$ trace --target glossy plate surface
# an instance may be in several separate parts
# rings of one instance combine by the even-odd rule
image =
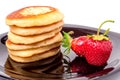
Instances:
[[[68,79],[72,80],[70,79],[83,80],[88,80],[90,78],[98,78],[104,75],[104,76],[108,76],[112,73],[117,72],[120,68],[120,53],[119,55],[120,49],[120,34],[118,33],[113,32],[109,32],[109,35],[108,36],[110,37],[113,44],[113,48],[112,53],[109,59],[107,64],[101,67],[89,66],[91,65],[87,64],[84,58],[81,58],[76,55],[75,54],[72,50],[71,52],[68,56],[69,58],[68,58],[64,56],[63,57],[68,62],[69,60],[68,59],[70,58],[70,62],[69,62],[70,66],[69,66],[68,65],[66,69],[64,65],[68,64],[64,61],[63,60],[63,65],[65,73],[61,75],[59,75],[57,74],[60,78],[60,80],[63,79]],[[72,36],[73,38],[84,35],[88,34],[92,34],[96,33],[97,29],[95,28],[93,28],[85,26],[69,24],[65,24],[62,31],[68,32],[70,31],[74,31],[74,34]],[[3,33],[5,34],[1,34],[0,37],[1,42],[0,43],[0,70],[3,71],[3,72],[0,72],[1,76],[0,76],[1,78],[0,79],[4,78],[2,77],[2,76],[6,76],[4,74],[4,72],[3,74],[5,68],[4,67],[6,63],[8,58],[8,54],[7,49],[5,45],[5,41],[7,38],[6,34],[8,33]],[[70,72],[65,70],[70,68],[69,67],[71,68],[71,67],[76,64],[74,63],[79,63],[80,61],[82,65],[78,66],[79,71],[78,72],[74,72],[73,74],[73,72],[69,73]],[[55,77],[56,77],[56,74],[55,74],[53,75],[52,73],[53,78],[57,80]],[[61,48],[61,52],[63,52],[63,48]],[[88,67],[84,66],[86,65],[90,67]],[[85,68],[86,71],[84,71],[84,69]],[[102,32],[105,30],[100,31]],[[8,76],[7,76],[8,78],[10,77]],[[80,67],[85,67],[83,68]],[[79,70],[82,69],[81,71]],[[47,75],[49,76],[49,74]],[[51,77],[51,73],[50,75]],[[5,79],[7,80],[7,78]],[[47,80],[47,78],[45,79]]]

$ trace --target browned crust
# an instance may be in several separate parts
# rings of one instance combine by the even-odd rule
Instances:
[[[22,19],[29,18],[33,18],[40,15],[44,15],[42,14],[33,15],[35,14],[24,15],[20,13],[26,9],[31,8],[36,8],[45,7],[50,9],[51,11],[43,14],[46,14],[56,11],[56,9],[52,7],[48,6],[27,6],[29,7],[25,7],[15,11],[9,14],[6,18],[9,19],[13,20],[16,19]]]
[[[63,15],[60,11],[55,8],[48,6],[28,6],[30,7],[26,7],[19,10],[13,12],[9,14],[6,18],[6,24],[9,25],[15,25],[21,27],[26,27],[37,26],[41,26],[51,24],[62,20],[63,19]],[[37,8],[47,8],[51,10],[45,13],[41,13],[40,14],[35,11],[34,10],[32,11],[36,13],[34,14],[21,14],[22,11],[28,9],[30,8],[34,8],[32,9]],[[42,11],[44,12],[44,10]]]

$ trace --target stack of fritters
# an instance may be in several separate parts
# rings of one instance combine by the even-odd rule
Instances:
[[[55,55],[59,52],[62,39],[62,35],[60,32],[64,23],[63,22],[63,15],[60,11],[55,8],[48,6],[29,6],[13,12],[6,17],[6,24],[9,25],[10,29],[10,30],[8,33],[8,39],[6,42],[6,46],[7,46],[10,58],[11,58],[15,61],[20,62],[25,62],[23,63],[30,62],[31,62],[44,59]]]

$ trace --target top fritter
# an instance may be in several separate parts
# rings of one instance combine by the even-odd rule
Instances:
[[[19,10],[13,12],[6,17],[6,21],[7,25],[14,25],[20,27],[25,27],[40,26],[48,25],[50,24],[55,23],[62,20],[63,18],[63,14],[58,10],[55,8],[48,6],[28,6],[30,7],[26,7]]]

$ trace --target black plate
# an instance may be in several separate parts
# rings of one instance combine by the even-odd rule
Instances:
[[[108,36],[110,37],[113,44],[113,48],[112,53],[108,61],[107,65],[103,66],[99,68],[92,66],[89,67],[91,68],[87,68],[87,71],[89,72],[85,73],[84,74],[84,70],[83,72],[79,72],[79,74],[77,73],[71,73],[67,72],[62,75],[62,79],[75,79],[73,80],[78,79],[78,80],[81,79],[86,80],[90,78],[99,78],[99,77],[104,75],[105,76],[109,76],[110,74],[118,71],[120,67],[120,59],[119,55],[120,57],[119,51],[120,53],[120,42],[119,44],[120,38],[120,34],[118,33],[113,32],[109,32]],[[76,37],[83,35],[89,34],[93,34],[96,33],[97,29],[95,28],[93,28],[85,26],[77,25],[69,24],[65,24],[62,31],[68,32],[70,31],[74,31],[74,34],[72,36],[73,38]],[[1,64],[0,69],[1,70],[4,72],[4,66],[8,57],[8,54],[7,49],[5,45],[5,42],[7,38],[6,34],[8,33],[3,33],[5,34],[1,34],[0,37],[1,42],[0,43],[0,66]],[[79,60],[83,62],[85,62],[85,60],[81,58],[78,58],[72,50],[71,52],[68,56],[70,59],[70,66],[72,62],[73,62],[73,63],[78,61]],[[0,79],[2,79],[2,76],[6,76],[1,72],[0,74],[2,75]],[[96,69],[96,72],[95,70],[91,71],[88,70],[90,69]],[[62,48],[61,47],[61,52],[63,52],[62,50],[64,49]],[[100,31],[102,32],[105,30]],[[89,66],[88,63],[87,66]],[[85,65],[84,67],[86,67]],[[68,70],[68,67],[67,68]]]

